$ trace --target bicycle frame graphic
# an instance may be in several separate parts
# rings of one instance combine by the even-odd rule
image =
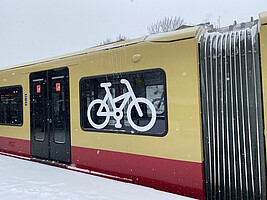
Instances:
[[[107,125],[109,121],[111,116],[116,120],[115,127],[120,129],[122,126],[120,122],[123,116],[123,110],[126,104],[130,99],[132,100],[129,105],[127,111],[127,117],[128,121],[132,128],[138,131],[143,132],[148,130],[152,128],[156,121],[156,112],[155,108],[151,102],[147,99],[142,97],[136,98],[132,88],[128,80],[124,79],[121,79],[121,83],[126,85],[128,92],[125,93],[113,99],[109,88],[112,84],[109,82],[105,83],[101,83],[100,86],[104,88],[106,93],[103,99],[96,99],[91,102],[88,107],[87,112],[88,121],[94,128],[98,129],[102,129]],[[152,116],[149,123],[144,126],[139,126],[134,123],[131,116],[131,112],[134,105],[140,118],[144,115],[140,107],[139,103],[144,103],[150,108]],[[92,120],[91,115],[91,110],[96,104],[100,104],[99,108],[97,111],[96,115],[100,117],[106,117],[103,123],[97,124]],[[112,107],[113,111],[110,111],[108,104],[107,105],[108,99]],[[116,103],[122,100],[121,106],[116,107]]]

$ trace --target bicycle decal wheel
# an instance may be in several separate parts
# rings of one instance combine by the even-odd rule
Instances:
[[[93,107],[97,104],[103,104],[103,105],[106,110],[107,111],[103,113],[110,113],[108,105],[104,102],[102,101],[104,100],[97,99],[93,101],[89,104],[87,111],[87,117],[89,122],[93,127],[97,129],[101,129],[105,127],[108,123],[110,118],[110,115],[108,114],[105,116],[98,116],[101,117],[106,117],[103,123],[98,124],[93,121],[91,117],[91,111]],[[98,110],[97,111],[98,113]]]
[[[128,121],[132,127],[133,128],[138,131],[143,132],[150,130],[154,125],[156,121],[156,112],[155,108],[152,103],[148,100],[144,98],[137,98],[136,101],[132,101],[129,105],[127,111],[127,115]],[[143,126],[139,126],[134,123],[131,116],[133,106],[136,104],[140,104],[138,103],[143,103],[147,105],[151,111],[152,115],[152,116],[149,123],[147,125]]]

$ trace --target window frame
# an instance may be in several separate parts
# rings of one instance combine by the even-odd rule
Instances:
[[[106,74],[91,76],[82,77],[79,82],[79,102],[80,122],[80,126],[83,131],[90,132],[108,133],[119,134],[133,135],[144,136],[150,136],[163,137],[167,135],[168,131],[168,114],[167,109],[168,111],[167,100],[167,94],[166,79],[166,75],[165,71],[161,68],[152,68],[150,69],[142,70],[125,72],[117,73]],[[164,92],[164,101],[165,123],[165,128],[163,132],[159,134],[143,132],[137,132],[133,133],[128,131],[118,131],[118,129],[114,129],[114,131],[110,130],[101,130],[93,128],[87,128],[83,126],[83,117],[82,110],[84,107],[84,103],[83,99],[84,97],[82,93],[82,85],[84,80],[100,78],[114,76],[125,76],[133,74],[153,72],[154,71],[161,71],[163,76],[163,80],[162,80]],[[151,85],[147,85],[144,87],[146,87]]]
[[[0,126],[23,126],[24,121],[23,118],[24,117],[23,114],[24,114],[23,109],[23,104],[24,100],[23,95],[23,89],[22,85],[13,85],[9,86],[4,86],[0,87],[0,90],[3,89],[18,88],[19,94],[18,92],[19,96],[21,92],[21,101],[19,107],[21,114],[21,122],[17,124],[5,123],[1,123],[0,121]]]

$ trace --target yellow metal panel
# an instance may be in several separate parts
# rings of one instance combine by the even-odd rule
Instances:
[[[70,68],[71,97],[76,97],[71,99],[71,119],[74,123],[72,125],[72,145],[99,149],[123,152],[174,159],[184,160],[198,162],[203,162],[201,126],[199,85],[198,62],[198,43],[196,39],[191,39],[178,42],[166,43],[143,43],[106,51],[97,52],[86,57],[75,67]],[[77,86],[82,77],[147,69],[160,68],[164,69],[166,73],[167,89],[168,117],[168,134],[164,137],[143,136],[111,133],[87,132],[83,131],[80,127],[79,89]],[[139,54],[143,57],[139,62],[134,63],[131,56]]]
[[[265,131],[265,146],[267,143],[266,131],[267,123],[267,27],[266,25],[260,27],[260,40],[261,58],[262,75],[262,79],[263,97],[264,117]],[[266,153],[266,157],[267,159],[267,155]],[[267,146],[266,147],[267,149]]]
[[[267,11],[266,11],[264,12],[263,12],[259,14],[260,20],[260,24],[262,25],[266,25],[267,23]]]
[[[21,85],[23,88],[22,94],[23,94],[23,125],[21,126],[8,126],[0,125],[0,136],[4,137],[8,137],[20,139],[29,140],[30,138],[30,121],[29,114],[30,110],[29,99],[29,89],[28,74],[25,74],[23,70],[7,70],[9,71],[4,71],[0,72],[0,77],[1,81],[0,83],[0,87],[16,85]],[[27,106],[24,106],[25,105],[25,101],[24,94],[27,94]]]

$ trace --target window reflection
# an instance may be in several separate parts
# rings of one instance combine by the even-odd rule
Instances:
[[[22,125],[23,119],[22,115],[23,105],[23,100],[22,87],[20,86],[12,86],[8,87],[1,87],[0,90],[0,124],[7,125]]]

